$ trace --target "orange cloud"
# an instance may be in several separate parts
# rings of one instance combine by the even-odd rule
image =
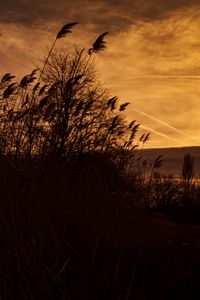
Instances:
[[[142,22],[137,26],[133,26],[126,32],[121,33],[111,39],[109,48],[100,64],[101,73],[104,80],[115,94],[116,92],[122,99],[126,98],[135,108],[141,110],[154,118],[148,120],[147,116],[137,113],[133,110],[128,113],[129,118],[136,119],[145,126],[159,132],[167,135],[183,144],[190,145],[198,145],[200,140],[200,123],[198,115],[200,111],[199,97],[200,95],[200,68],[199,45],[199,29],[200,21],[198,17],[197,10],[191,8],[186,10],[182,10],[164,20],[158,20],[152,23],[146,22]],[[151,146],[178,146],[178,142],[167,140],[153,133],[153,138],[149,144]],[[155,118],[159,119],[177,129],[176,131],[156,122]]]
[[[120,1],[85,1],[85,6],[78,0],[72,2],[60,0],[55,7],[55,1],[45,1],[41,3],[30,0],[25,1],[19,0],[16,7],[16,0],[2,1],[0,32],[1,30],[0,43],[1,73],[10,72],[22,76],[40,64],[42,59],[50,46],[57,32],[63,24],[69,21],[77,21],[82,22],[69,38],[64,39],[57,44],[58,48],[69,48],[72,44],[76,47],[90,46],[97,34],[107,30],[111,32],[107,39],[109,48],[103,53],[96,57],[97,65],[101,79],[113,94],[119,95],[121,99],[132,103],[127,114],[129,119],[135,119],[146,128],[151,128],[152,136],[149,146],[154,147],[177,146],[181,144],[192,145],[197,145],[200,134],[200,123],[199,118],[200,106],[199,102],[200,88],[199,26],[200,22],[199,15],[200,9],[199,0],[187,1],[170,0],[166,1],[158,0],[144,0],[139,2],[130,0]],[[176,131],[159,123],[155,119],[162,121],[177,129]],[[143,115],[136,112],[134,108],[145,113]],[[154,117],[149,119],[145,114]]]

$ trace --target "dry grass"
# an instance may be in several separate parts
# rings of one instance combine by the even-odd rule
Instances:
[[[5,74],[0,81],[0,243],[0,298],[5,300],[38,299],[58,300],[93,299],[123,300],[170,299],[193,299],[200,293],[200,263],[199,252],[200,236],[199,225],[193,226],[176,224],[169,220],[179,220],[182,213],[183,224],[186,220],[186,209],[193,217],[199,203],[190,201],[191,207],[177,207],[183,199],[183,191],[181,186],[155,174],[162,163],[161,155],[152,162],[145,161],[142,156],[138,157],[133,150],[140,143],[143,147],[149,138],[149,134],[143,134],[136,144],[136,135],[139,125],[134,120],[128,125],[123,113],[129,103],[119,104],[117,97],[110,97],[105,89],[95,80],[91,54],[104,50],[106,46],[104,39],[108,32],[100,35],[89,50],[73,51],[72,54],[52,53],[57,39],[66,36],[77,23],[68,23],[59,31],[38,78],[38,69],[18,80],[10,74]],[[197,199],[200,191],[196,187],[190,190],[191,199]],[[166,214],[160,216],[161,211]]]

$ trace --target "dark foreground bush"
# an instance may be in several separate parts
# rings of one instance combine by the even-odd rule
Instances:
[[[68,161],[63,158],[59,160],[43,161],[36,159],[19,161],[17,165],[12,163],[11,159],[1,158],[0,187],[1,197],[0,202],[0,294],[3,299],[136,299],[194,299],[195,293],[200,292],[198,277],[200,266],[200,262],[197,249],[192,247],[192,255],[182,245],[185,233],[177,226],[144,211],[133,209],[129,206],[124,205],[128,200],[125,191],[123,179],[119,176],[112,162],[105,157],[96,155],[88,155],[81,159],[72,159]]]
[[[0,203],[0,230],[1,248],[0,263],[1,279],[0,294],[7,299],[58,299],[55,293],[64,293],[65,297],[69,293],[71,299],[78,299],[83,293],[90,293],[99,283],[97,277],[93,283],[93,279],[97,253],[101,247],[110,247],[109,243],[101,241],[105,239],[109,240],[114,225],[113,220],[117,221],[122,211],[120,188],[117,176],[110,162],[101,157],[89,155],[84,157],[84,160],[78,159],[72,159],[69,163],[64,159],[41,162],[38,158],[18,161],[17,165],[12,163],[12,158],[1,158],[0,187],[1,198]],[[98,276],[103,276],[103,269]]]

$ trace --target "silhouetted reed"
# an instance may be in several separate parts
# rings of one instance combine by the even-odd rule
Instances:
[[[120,103],[116,96],[111,96],[96,79],[94,64],[90,57],[106,49],[105,39],[108,32],[101,34],[89,49],[73,50],[67,53],[55,51],[56,40],[68,34],[77,23],[68,23],[59,31],[40,72],[36,69],[18,81],[10,72],[3,76],[0,83],[0,248],[0,298],[7,300],[39,299],[84,299],[171,299],[175,295],[177,299],[192,299],[200,292],[198,283],[190,273],[195,264],[188,262],[188,250],[178,245],[176,233],[181,240],[184,233],[180,232],[180,226],[165,221],[163,217],[159,218],[157,212],[167,214],[179,221],[185,208],[183,201],[183,185],[159,174],[159,169],[163,162],[163,157],[159,156],[150,162],[143,155],[143,149],[150,137],[149,133],[142,134],[137,140],[139,125],[135,120],[128,124],[124,113],[129,103]],[[199,204],[200,188],[190,184],[190,190],[196,212]],[[199,257],[194,251],[196,268]]]
[[[103,33],[97,39],[88,53],[84,49],[66,54],[63,52],[59,52],[52,53],[53,47],[48,55],[42,71],[37,79],[38,70],[34,70],[32,73],[25,76],[18,82],[11,82],[15,78],[10,74],[5,74],[2,78],[0,88],[2,92],[1,99],[1,105],[2,115],[1,122],[2,133],[1,154],[7,154],[14,155],[16,159],[25,155],[29,157],[40,155],[48,157],[70,156],[70,153],[80,155],[83,153],[97,151],[102,153],[117,149],[121,149],[125,146],[128,149],[133,147],[134,138],[139,125],[128,127],[124,118],[123,112],[129,103],[120,104],[117,109],[117,97],[110,98],[106,90],[95,81],[95,73],[93,64],[89,60],[92,52],[97,53],[105,49],[105,43],[104,38],[107,33]],[[57,35],[56,39],[65,36],[76,23],[69,23],[63,27]]]

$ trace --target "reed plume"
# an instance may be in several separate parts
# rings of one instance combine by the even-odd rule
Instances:
[[[59,32],[58,33],[56,38],[58,39],[64,37],[69,33],[72,33],[71,28],[79,23],[75,22],[72,22],[74,23],[69,23],[63,26]]]
[[[44,70],[51,54],[53,50],[58,39],[65,37],[67,34],[72,32],[71,29],[73,27],[79,23],[76,22],[71,22],[73,23],[68,23],[62,27],[58,33],[57,33],[56,37],[48,54],[42,69],[38,80],[39,83],[41,79],[44,72]]]
[[[14,77],[15,79],[15,76],[10,74],[11,73],[6,73],[3,77],[2,76],[1,83],[5,83],[11,81]]]
[[[98,52],[102,51],[106,49],[106,42],[104,40],[105,36],[110,32],[105,32],[100,35],[98,37],[93,44],[92,49],[91,47],[88,52],[91,56],[92,53],[100,53]]]
[[[119,111],[124,111],[126,108],[130,103],[126,102],[126,103],[120,105],[120,107]]]

